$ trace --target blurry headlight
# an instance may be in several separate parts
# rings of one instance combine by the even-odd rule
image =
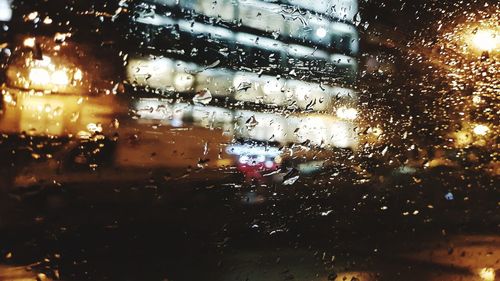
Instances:
[[[49,73],[46,69],[40,68],[32,68],[29,73],[29,78],[32,83],[40,85],[46,85],[46,84],[50,83],[50,77]]]
[[[70,82],[67,71],[61,70],[51,71],[47,69],[39,67],[34,67],[29,70],[29,79],[31,83],[36,85],[43,86],[55,85],[60,86],[67,86]]]
[[[53,72],[51,78],[51,82],[56,85],[66,85],[69,83],[69,79],[67,74],[66,71],[62,70],[58,70]]]
[[[58,53],[57,47],[64,45],[70,47],[69,43],[57,44],[51,38],[39,37],[25,37],[18,42],[21,46],[14,49],[15,51],[11,54],[8,62],[5,67],[5,86],[27,90],[31,90],[39,92],[63,92],[67,94],[77,94],[85,92],[88,81],[84,76],[83,69],[80,69],[75,59],[67,54]],[[41,56],[40,52],[45,54]],[[43,50],[38,49],[43,48]]]

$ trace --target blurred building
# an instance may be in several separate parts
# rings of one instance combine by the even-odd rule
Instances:
[[[153,0],[132,2],[122,8],[128,11],[132,20],[126,33],[130,46],[127,52],[127,77],[134,90],[141,93],[135,104],[135,110],[140,119],[158,120],[177,127],[189,121],[202,127],[223,129],[224,133],[230,135],[239,140],[285,144],[300,143],[326,148],[356,148],[358,141],[356,131],[358,95],[353,88],[357,75],[358,33],[354,24],[358,12],[357,1],[352,0],[318,1],[305,1],[287,0],[283,1],[233,0],[212,1],[192,0]]]

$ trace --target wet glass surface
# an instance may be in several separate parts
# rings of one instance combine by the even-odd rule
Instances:
[[[497,280],[499,266],[499,102],[500,7],[495,1],[261,0],[155,0],[69,1],[0,0],[0,280],[343,280],[354,281],[387,280]]]

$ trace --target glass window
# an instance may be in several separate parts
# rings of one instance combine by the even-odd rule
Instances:
[[[499,1],[347,0],[96,0],[74,1],[0,0],[0,280],[313,280],[324,281],[429,280],[497,280],[499,273],[499,124]]]

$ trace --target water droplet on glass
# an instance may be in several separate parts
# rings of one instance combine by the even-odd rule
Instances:
[[[205,105],[209,104],[212,99],[212,95],[210,91],[208,89],[204,89],[203,91],[197,92],[193,98],[193,103],[198,104]]]
[[[256,116],[251,116],[246,122],[246,126],[248,130],[252,130],[254,128],[258,125],[258,123],[255,117]]]
[[[453,193],[449,192],[446,194],[445,195],[445,199],[449,201],[450,201],[454,200],[454,196]]]
[[[291,170],[291,171],[286,174],[283,178],[283,185],[291,185],[295,183],[299,178],[299,174],[298,170],[294,169]]]

